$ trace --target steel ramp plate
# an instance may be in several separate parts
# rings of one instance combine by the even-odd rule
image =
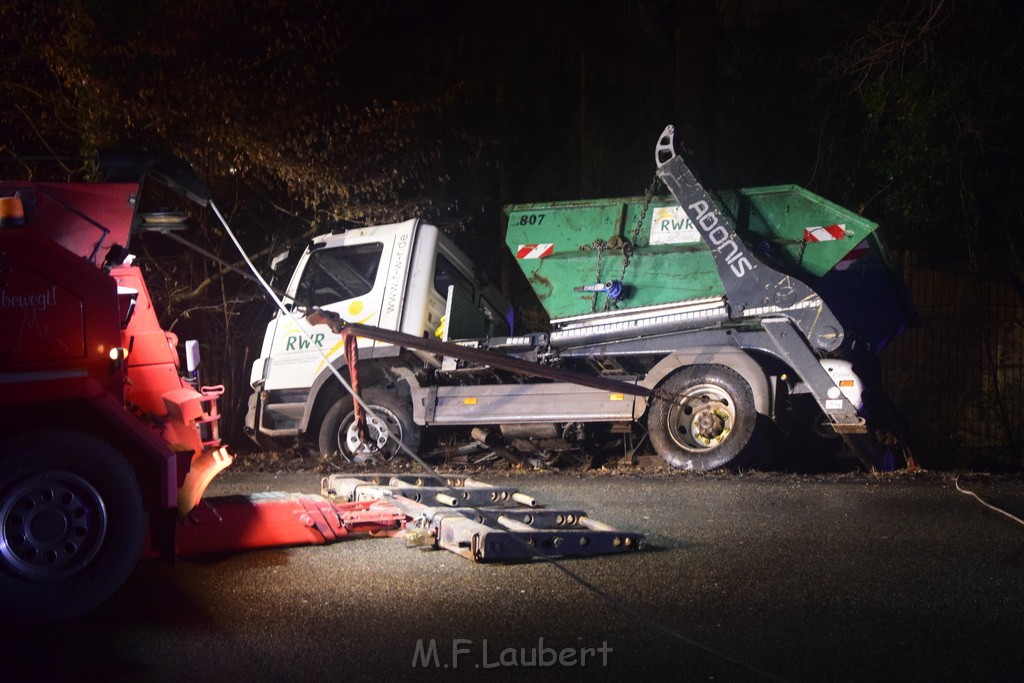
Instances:
[[[445,549],[477,562],[525,561],[542,558],[601,555],[635,551],[644,548],[647,539],[641,534],[623,531],[591,518],[581,509],[546,509],[533,498],[512,487],[494,486],[467,477],[370,474],[366,475],[332,475],[321,480],[323,495],[349,501],[386,499],[404,511],[412,520],[407,526],[407,539],[415,535],[419,543]]]
[[[434,507],[421,510],[417,516],[432,524],[447,516],[457,515],[483,524],[500,525],[504,523],[510,528],[520,524],[531,528],[586,528],[578,524],[580,519],[586,520],[586,512],[578,509],[567,510],[542,508],[536,509],[527,509],[504,507],[458,508],[447,508]]]
[[[437,540],[438,546],[478,562],[501,561],[523,561],[552,557],[586,556],[619,553],[641,549],[645,542],[643,535],[616,531],[598,531],[570,529],[564,530],[538,529],[530,531],[513,531],[495,528],[461,517],[445,517],[437,527]]]
[[[398,486],[421,487],[425,486],[442,487],[454,486],[459,487],[464,485],[466,478],[455,476],[443,476],[373,473],[356,475],[352,474],[336,474],[325,477],[321,480],[321,491],[323,495],[342,499],[347,502],[351,502],[355,500],[360,488],[370,486],[381,487]]]
[[[420,486],[394,481],[388,485],[380,485],[349,478],[339,478],[331,481],[325,489],[328,495],[352,502],[394,497],[399,496],[424,505],[443,504],[451,507],[488,505],[511,500],[518,490],[510,487],[426,485]]]

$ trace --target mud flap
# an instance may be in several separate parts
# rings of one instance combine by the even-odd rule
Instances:
[[[200,502],[211,481],[221,472],[232,464],[233,456],[228,453],[226,447],[204,449],[202,453],[193,457],[189,471],[182,485],[178,491],[178,516],[183,519],[188,516]]]

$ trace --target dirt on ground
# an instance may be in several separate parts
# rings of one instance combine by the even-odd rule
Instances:
[[[525,477],[549,475],[553,473],[579,477],[658,477],[718,479],[746,478],[756,480],[789,480],[854,483],[904,481],[980,481],[1024,483],[1024,473],[1009,474],[963,471],[944,471],[899,469],[893,472],[866,471],[854,461],[831,463],[820,471],[789,469],[726,469],[700,473],[685,472],[671,468],[658,455],[638,455],[631,464],[614,458],[598,462],[583,457],[545,462],[530,460],[515,464],[497,456],[471,462],[465,458],[432,459],[426,463],[438,473],[483,476],[496,473]],[[397,473],[422,473],[425,467],[406,458],[397,458],[385,463],[356,464],[316,453],[289,450],[276,452],[253,452],[237,455],[232,470],[246,472],[307,472],[319,474],[349,473],[356,475],[385,471]]]

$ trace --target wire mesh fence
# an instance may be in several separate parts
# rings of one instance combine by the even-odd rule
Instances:
[[[1009,282],[986,278],[970,267],[932,269],[907,257],[903,275],[920,315],[920,326],[911,329],[886,350],[883,357],[883,380],[892,398],[906,419],[915,454],[922,465],[937,468],[980,467],[994,469],[1018,469],[1024,465],[1024,299]]]

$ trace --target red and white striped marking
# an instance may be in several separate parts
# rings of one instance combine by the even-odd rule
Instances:
[[[552,255],[554,245],[551,243],[545,243],[543,244],[519,244],[516,256],[517,259],[532,259],[543,258]]]
[[[835,225],[809,227],[805,229],[803,242],[820,242],[840,240],[845,238],[846,230],[844,224],[833,224]]]
[[[866,239],[856,246],[835,265],[835,270],[839,271],[843,271],[849,268],[858,260],[868,252],[870,247]]]

